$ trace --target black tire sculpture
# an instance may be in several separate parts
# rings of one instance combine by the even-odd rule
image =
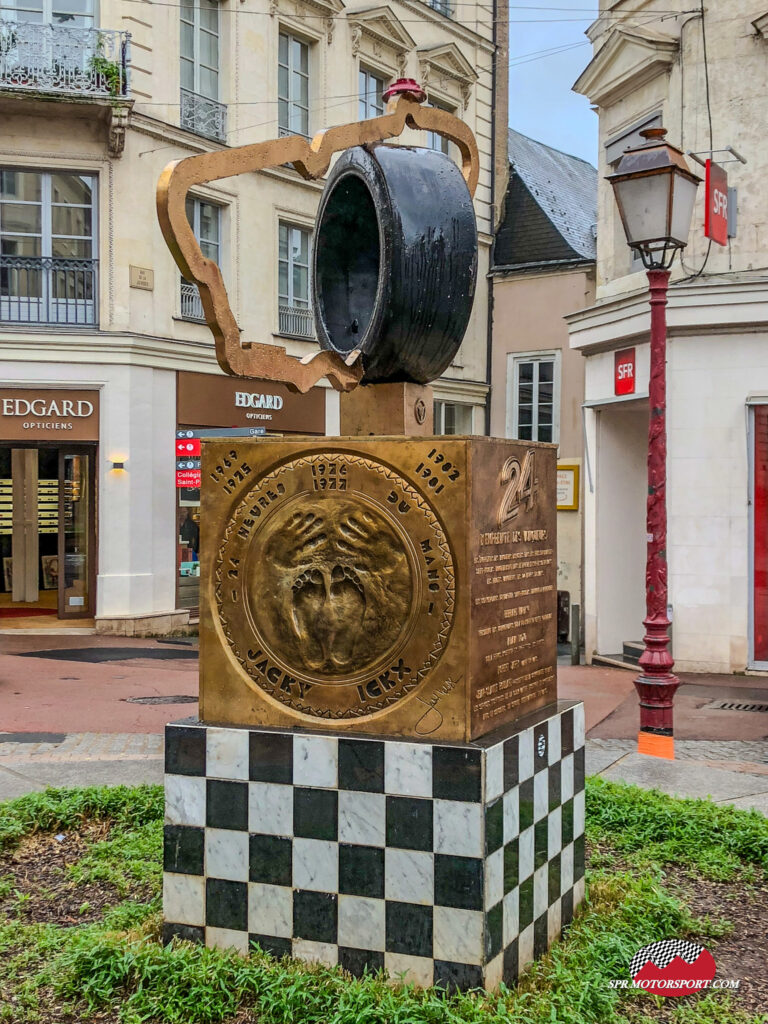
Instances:
[[[420,148],[379,145],[353,148],[344,152],[328,176],[317,216],[312,265],[315,324],[319,345],[345,356],[357,348],[362,351],[364,382],[405,381],[425,384],[439,377],[448,367],[461,344],[471,313],[477,277],[477,232],[473,203],[457,164],[440,152]]]

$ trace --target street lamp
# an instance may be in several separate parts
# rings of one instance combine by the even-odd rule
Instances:
[[[650,352],[647,526],[645,649],[639,660],[641,673],[635,681],[640,701],[639,753],[674,759],[673,702],[679,681],[672,671],[674,661],[668,649],[669,639],[667,559],[666,470],[666,310],[670,268],[676,252],[687,245],[698,184],[701,179],[691,172],[681,151],[665,142],[666,130],[660,127],[643,130],[644,144],[625,152],[615,173],[606,178],[612,185],[629,247],[639,255],[648,274],[651,307]]]

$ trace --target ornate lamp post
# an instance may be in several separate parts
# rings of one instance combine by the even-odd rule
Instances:
[[[639,661],[641,673],[635,681],[640,701],[639,753],[674,759],[673,702],[679,681],[672,671],[674,661],[668,649],[669,639],[667,559],[666,468],[666,309],[670,268],[676,252],[687,245],[698,184],[702,180],[690,171],[681,151],[665,142],[666,129],[654,128],[641,132],[647,142],[624,153],[616,172],[607,179],[613,187],[629,247],[639,255],[648,273],[651,305],[647,525],[645,649]]]

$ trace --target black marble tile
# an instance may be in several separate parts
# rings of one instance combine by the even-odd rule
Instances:
[[[304,939],[318,942],[337,943],[337,933],[338,897],[334,894],[300,890],[295,890],[293,898],[293,934],[295,939]]]
[[[502,846],[503,842],[503,798],[500,798],[493,803],[487,806],[485,810],[485,855],[488,856]]]
[[[265,952],[276,958],[281,958],[285,956],[290,956],[292,951],[292,944],[290,939],[265,935],[249,933],[249,946],[256,944]]]
[[[290,887],[292,883],[292,841],[287,838],[261,834],[250,834],[249,839],[249,881]]]
[[[559,761],[554,764],[549,766],[548,785],[548,795],[549,811],[551,812],[561,805],[562,796],[561,785],[561,762]]]
[[[534,831],[534,870],[540,868],[547,862],[548,850],[548,820],[545,818],[535,824]]]
[[[165,825],[164,830],[163,862],[165,871],[184,874],[197,875],[204,875],[204,828],[176,825]]]
[[[504,895],[510,892],[520,883],[519,872],[519,840],[517,837],[504,846]]]
[[[249,736],[249,779],[255,781],[283,784],[293,784],[293,739],[291,735],[277,733],[251,732]]]
[[[583,746],[574,752],[574,795],[585,789],[585,747]]]
[[[490,961],[501,951],[503,938],[503,903],[500,901],[487,912],[485,923],[485,953],[486,961]]]
[[[562,830],[562,846],[564,847],[573,841],[574,813],[573,798],[562,804],[562,816],[561,820]]]
[[[505,948],[503,958],[503,972],[502,979],[505,985],[509,987],[514,987],[517,983],[519,970],[518,965],[518,939],[516,938]]]
[[[465,991],[483,987],[483,974],[481,966],[438,960],[434,960],[434,967],[433,984],[444,989],[449,993],[459,991]]]
[[[433,848],[433,801],[429,799],[414,798],[397,796],[386,796],[386,846],[432,852]]]
[[[573,890],[569,889],[561,898],[561,928],[565,928],[572,923],[574,912],[574,907]]]
[[[574,840],[574,883],[584,877],[585,873],[585,839],[583,834]]]
[[[165,922],[162,929],[162,941],[165,946],[175,938],[203,945],[205,944],[205,928],[201,927]]]
[[[208,926],[231,929],[241,931],[247,931],[248,922],[247,883],[213,878],[206,878],[206,922]]]
[[[479,802],[482,797],[481,774],[481,750],[471,748],[434,746],[433,751],[433,797],[441,799],[471,802]]]
[[[293,793],[294,808],[293,806],[294,836],[336,842],[338,834],[338,791],[311,788],[295,787]]]
[[[472,910],[483,910],[483,868],[484,864],[483,859],[436,854],[434,860],[434,905]]]
[[[202,727],[167,726],[165,736],[165,773],[193,776],[206,776],[206,730]]]
[[[519,776],[519,736],[515,735],[504,742],[503,751],[503,781],[504,793],[508,792],[518,784]]]
[[[533,919],[533,874],[521,882],[519,893],[519,927],[520,931],[532,923]]]
[[[433,918],[432,907],[399,902],[386,902],[386,931],[385,946],[387,951],[415,956],[432,957],[433,947]]]
[[[545,912],[537,918],[534,924],[534,957],[537,959],[546,953],[548,946],[548,914]]]
[[[339,789],[370,792],[384,792],[384,743],[380,741],[344,739],[338,740],[338,753]]]
[[[385,889],[384,876],[384,862],[385,852],[383,848],[340,844],[339,849],[339,893],[375,898],[383,898]]]
[[[573,752],[574,742],[574,711],[572,708],[561,715],[561,750],[563,758]]]
[[[248,782],[207,779],[206,784],[206,823],[208,827],[244,831],[248,831]]]
[[[561,893],[561,856],[559,853],[549,862],[548,869],[548,901],[550,905],[554,904],[559,898]]]
[[[533,824],[534,818],[534,783],[532,777],[519,785],[519,830],[522,832]]]
[[[384,969],[384,952],[345,947],[341,946],[338,951],[338,962],[342,968],[355,977],[361,977],[366,973],[374,974]]]
[[[534,727],[534,774],[547,767],[548,763],[549,745],[549,737],[548,722],[544,722]]]

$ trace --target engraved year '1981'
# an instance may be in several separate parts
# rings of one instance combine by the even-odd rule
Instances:
[[[461,474],[454,464],[447,460],[444,454],[433,448],[428,454],[425,461],[420,462],[416,468],[416,473],[427,482],[428,487],[434,489],[434,494],[440,494],[444,489],[444,483],[439,475],[440,472],[446,474],[445,480],[453,481],[458,480]],[[426,459],[434,462],[434,467],[426,464]]]

